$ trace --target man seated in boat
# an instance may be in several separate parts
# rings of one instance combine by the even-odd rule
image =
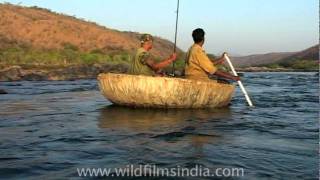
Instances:
[[[160,62],[156,62],[154,59],[153,60],[149,51],[152,49],[153,45],[153,37],[149,34],[143,34],[141,37],[141,46],[137,51],[133,61],[132,62],[131,71],[130,69],[131,74],[140,75],[144,75],[153,76],[157,74],[160,70],[166,67],[176,60],[176,53],[173,53],[169,58],[164,60]]]
[[[187,53],[186,58],[185,75],[187,79],[204,80],[210,80],[208,76],[209,75],[213,75],[227,79],[230,79],[236,81],[241,79],[237,76],[234,76],[229,73],[218,70],[216,66],[214,65],[221,64],[224,62],[224,56],[225,54],[220,58],[215,61],[210,60],[202,47],[204,43],[205,39],[204,37],[205,33],[203,29],[199,28],[197,29],[196,29],[192,32],[192,36],[194,41],[194,43],[189,49]]]

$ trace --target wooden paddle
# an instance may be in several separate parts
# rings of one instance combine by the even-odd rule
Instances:
[[[253,106],[252,101],[251,101],[249,96],[241,81],[240,80],[238,81],[237,82],[240,87],[240,88],[242,91],[247,101],[249,106],[251,107]],[[233,66],[233,64],[232,64],[230,59],[226,53],[225,52],[224,56],[228,63],[228,65],[229,65],[234,76],[238,76],[238,75]]]

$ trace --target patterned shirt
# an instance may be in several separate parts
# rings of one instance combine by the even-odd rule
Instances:
[[[150,53],[143,48],[139,48],[137,51],[135,56],[132,62],[130,73],[136,75],[146,75],[151,76],[155,75],[155,72],[148,66],[147,61],[151,56]]]

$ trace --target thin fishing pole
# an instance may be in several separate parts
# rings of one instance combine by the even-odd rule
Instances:
[[[174,53],[176,53],[177,36],[178,25],[179,13],[179,0],[177,0],[177,4],[176,17],[175,33],[174,48]],[[173,66],[172,73],[174,77],[175,75],[175,62],[173,62]]]

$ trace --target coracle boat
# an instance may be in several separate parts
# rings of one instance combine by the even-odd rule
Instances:
[[[229,104],[233,94],[235,86],[231,84],[220,83],[213,81],[199,81],[180,78],[164,77],[157,77],[138,75],[119,74],[111,73],[103,73],[98,75],[98,83],[101,91],[104,96],[113,103],[119,105],[135,107],[144,107],[167,108],[208,108],[223,107]]]

